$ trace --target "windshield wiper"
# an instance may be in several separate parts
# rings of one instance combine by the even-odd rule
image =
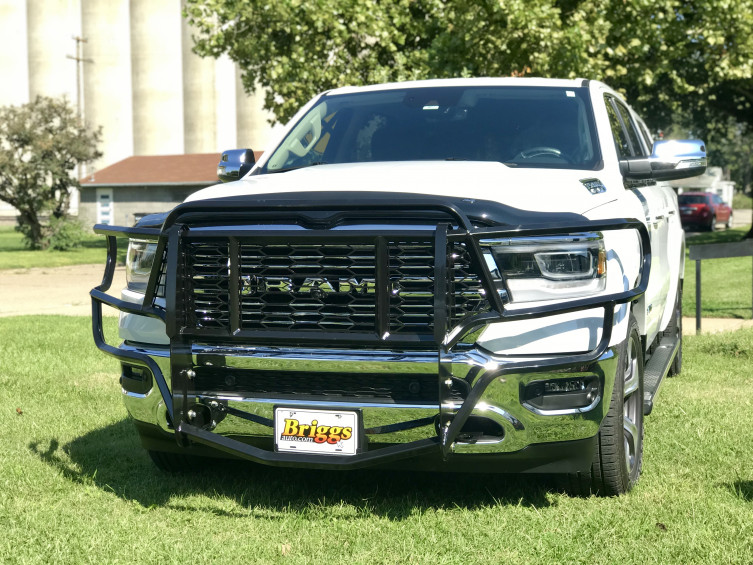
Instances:
[[[326,165],[330,163],[323,161],[319,161],[321,162],[316,162],[302,165],[284,168],[275,170],[271,170],[267,169],[266,173],[270,174],[275,173],[282,173],[300,169],[305,168],[322,165]]]

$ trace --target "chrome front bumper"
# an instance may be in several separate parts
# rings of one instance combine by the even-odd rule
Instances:
[[[462,433],[447,446],[445,458],[473,454],[511,454],[536,445],[588,439],[595,436],[608,409],[617,365],[617,354],[614,348],[607,349],[597,360],[581,364],[548,365],[536,370],[537,361],[530,359],[511,362],[474,348],[441,356],[434,352],[355,351],[328,349],[295,349],[260,347],[215,347],[193,345],[191,354],[193,366],[197,368],[217,363],[220,358],[226,368],[256,371],[281,371],[311,374],[322,372],[350,375],[361,373],[403,374],[407,372],[434,376],[440,382],[440,374],[467,382],[471,391],[479,391],[476,399],[468,397],[470,416],[494,421],[503,431],[500,435],[464,439]],[[236,394],[204,394],[199,389],[186,400],[189,406],[196,402],[221,407],[222,415],[206,434],[221,436],[266,449],[279,465],[286,465],[285,454],[273,454],[272,420],[274,406],[360,410],[367,439],[365,450],[376,455],[384,449],[396,446],[434,444],[434,451],[439,451],[448,426],[441,426],[441,414],[445,414],[451,422],[463,407],[464,402],[446,402],[442,407],[425,403],[398,403],[339,398],[314,400],[266,395],[253,397]],[[529,383],[540,380],[571,379],[576,377],[597,378],[600,384],[600,394],[587,407],[550,411],[536,409],[523,401],[522,392]],[[126,407],[135,420],[144,424],[158,426],[163,432],[174,434],[166,401],[156,386],[144,395],[123,390]],[[170,382],[170,348],[144,349],[123,343],[119,348],[124,353],[149,357]],[[404,429],[402,423],[424,421],[423,425]],[[240,412],[251,415],[251,419],[235,417]],[[529,368],[519,371],[514,370],[523,362]],[[327,467],[326,460],[318,466]]]

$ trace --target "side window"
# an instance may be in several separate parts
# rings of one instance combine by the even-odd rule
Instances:
[[[605,103],[618,156],[621,159],[627,158],[632,156],[632,151],[623,127],[621,120],[612,104],[613,97],[605,96]]]
[[[627,108],[622,104],[616,100],[613,101],[619,112],[627,132],[629,141],[633,148],[633,156],[645,156],[646,154],[640,141],[638,132]]]
[[[649,154],[651,154],[653,150],[653,136],[649,132],[648,128],[644,122],[639,119],[637,124],[639,131],[642,135]]]
[[[618,154],[620,158],[625,158],[637,156],[646,156],[647,154],[645,147],[652,145],[647,143],[641,143],[642,135],[637,128],[633,120],[627,107],[615,98],[607,95],[605,101]]]

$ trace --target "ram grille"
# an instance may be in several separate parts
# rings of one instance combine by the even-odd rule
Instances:
[[[191,286],[186,289],[188,302],[188,325],[198,328],[231,331],[232,305],[238,304],[238,331],[269,331],[373,333],[383,326],[389,334],[433,334],[435,322],[435,257],[433,240],[417,241],[386,240],[380,243],[374,238],[372,242],[348,243],[314,242],[296,243],[261,243],[241,240],[237,246],[237,269],[231,269],[231,246],[227,240],[189,240],[185,247],[185,264]],[[451,325],[468,315],[489,309],[480,278],[472,269],[470,256],[464,243],[449,243],[446,257],[447,265],[446,297],[447,317]],[[377,272],[377,253],[387,254],[387,273],[381,277]],[[238,281],[231,285],[231,272],[237,272]],[[387,318],[386,325],[379,326],[379,316]],[[237,293],[237,300],[231,300],[231,293]]]

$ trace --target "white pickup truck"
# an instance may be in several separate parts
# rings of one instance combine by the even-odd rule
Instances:
[[[218,167],[221,184],[199,191],[169,213],[146,217],[133,227],[94,226],[110,240],[104,283],[92,290],[94,337],[99,348],[122,361],[122,395],[144,445],[157,465],[166,470],[211,464],[195,456],[236,457],[270,465],[341,469],[371,466],[461,471],[557,473],[571,493],[611,495],[628,492],[641,476],[644,422],[663,376],[680,370],[684,241],[675,194],[665,181],[703,173],[707,154],[701,140],[653,141],[644,123],[614,90],[597,81],[507,78],[438,80],[336,89],[317,96],[298,112],[273,146],[255,163],[252,150],[227,151]],[[118,298],[109,294],[119,237],[128,238],[128,286]],[[102,304],[120,309],[120,345],[107,344],[102,333]]]

